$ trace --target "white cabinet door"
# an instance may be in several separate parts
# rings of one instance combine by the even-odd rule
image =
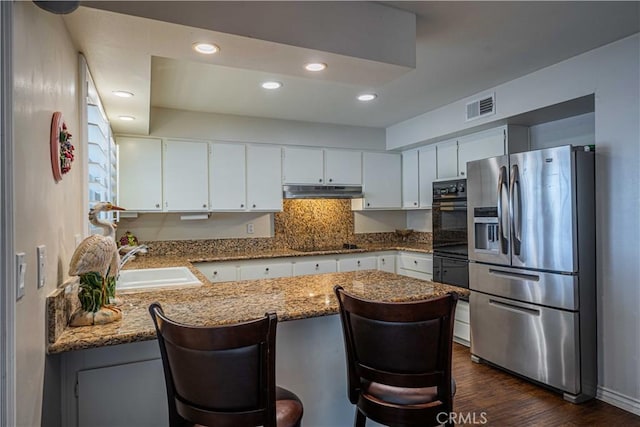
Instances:
[[[430,145],[419,149],[419,169],[419,199],[420,207],[425,208],[431,208],[433,197],[433,182],[437,177],[437,166],[436,145]]]
[[[219,283],[239,280],[238,279],[237,266],[235,263],[226,263],[213,262],[209,263],[195,263],[194,266],[207,277],[207,279],[213,283]]]
[[[118,204],[127,210],[136,211],[159,211],[163,210],[162,189],[162,141],[158,139],[126,138],[117,138],[119,150],[118,163],[119,178],[118,193]]]
[[[332,273],[337,271],[337,263],[335,259],[308,259],[310,260],[298,261],[294,261],[293,266],[293,276],[310,275],[328,273]]]
[[[456,140],[450,140],[436,144],[437,156],[437,179],[450,178],[458,178],[458,148]]]
[[[325,184],[330,185],[362,185],[362,152],[358,151],[341,150],[337,149],[325,149]]]
[[[168,413],[166,403],[166,391],[161,359],[154,359],[145,361],[92,369],[82,370],[77,373],[78,427],[140,426],[168,426]]]
[[[247,145],[247,201],[248,209],[256,211],[282,211],[282,183],[281,179],[282,171],[281,147],[269,146]]]
[[[286,262],[259,262],[244,264],[240,265],[239,272],[239,280],[247,280],[264,279],[282,277],[292,277],[292,263],[288,261]]]
[[[419,207],[419,171],[418,150],[410,150],[402,153],[402,208],[415,208]]]
[[[466,165],[468,161],[478,160],[497,156],[501,156],[505,154],[506,136],[506,127],[497,128],[465,136],[458,139],[458,169],[460,177],[466,178]]]
[[[377,270],[377,256],[363,256],[359,257],[349,256],[339,258],[338,263],[338,271],[343,272],[351,271],[368,270]]]
[[[286,184],[307,184],[324,185],[324,161],[323,150],[318,148],[309,148],[283,147],[283,182]]]
[[[415,278],[432,281],[433,276],[433,256],[429,254],[406,253],[402,252],[397,256],[397,274],[404,275]]]
[[[377,256],[377,270],[384,271],[392,273],[396,273],[396,255],[390,254],[386,254]]]
[[[210,208],[214,211],[220,210],[225,211],[242,210],[246,210],[246,169],[245,148],[244,144],[211,143],[209,171]]]
[[[209,206],[208,173],[208,142],[171,141],[164,142],[163,167],[163,178],[165,211],[207,211]]]
[[[363,155],[363,176],[364,206],[365,209],[383,208],[401,208],[401,159],[400,154],[365,152]]]
[[[455,341],[468,347],[470,346],[470,323],[469,302],[460,300],[458,300],[456,307],[455,313],[454,334],[454,341]]]

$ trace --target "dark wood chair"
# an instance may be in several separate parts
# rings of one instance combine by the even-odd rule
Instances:
[[[156,328],[163,364],[168,401],[170,423],[171,427],[201,425],[207,426],[238,427],[263,425],[267,427],[291,427],[300,426],[304,407],[299,398],[293,393],[275,385],[275,351],[277,318],[275,313],[267,313],[264,318],[244,323],[214,327],[202,327],[180,324],[166,317],[160,304],[154,303],[148,308]]]
[[[453,293],[434,299],[402,303],[388,303],[365,300],[348,293],[338,285],[334,289],[339,302],[347,361],[348,399],[356,406],[355,427],[365,426],[367,418],[388,426],[428,426],[446,424],[453,409],[453,397],[455,393],[455,384],[451,374],[454,316],[458,295]]]

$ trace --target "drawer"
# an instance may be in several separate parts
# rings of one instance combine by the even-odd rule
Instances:
[[[377,257],[377,270],[393,273],[397,272],[396,271],[396,256],[392,254],[384,254],[386,255],[381,255]]]
[[[423,280],[432,281],[433,279],[432,275],[431,274],[413,270],[410,270],[403,268],[398,267],[397,272],[397,274]]]
[[[433,260],[431,256],[418,256],[402,254],[399,257],[398,267],[403,269],[417,271],[425,273],[432,274],[433,270]]]
[[[239,280],[249,280],[273,278],[284,277],[291,277],[292,273],[292,265],[289,261],[288,263],[261,263],[257,264],[241,265],[240,269]]]
[[[199,263],[194,266],[207,277],[207,279],[213,283],[217,283],[233,281],[237,281],[238,269],[235,264],[207,263]]]
[[[334,259],[324,259],[326,260],[298,261],[293,263],[293,276],[308,275],[328,273],[337,272],[337,261]]]
[[[455,320],[458,321],[469,324],[470,323],[469,304],[467,301],[458,300],[456,307],[455,314]]]
[[[365,257],[354,257],[340,258],[338,261],[338,268],[340,272],[352,271],[363,270],[377,270],[377,258],[374,256],[367,256]]]

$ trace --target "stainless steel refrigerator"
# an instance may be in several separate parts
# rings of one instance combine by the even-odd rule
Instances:
[[[562,146],[486,159],[467,163],[469,271],[470,299],[471,353],[474,361],[485,361],[562,392],[566,400],[576,403],[595,397],[597,380],[596,327],[594,165],[594,152],[585,147]]]

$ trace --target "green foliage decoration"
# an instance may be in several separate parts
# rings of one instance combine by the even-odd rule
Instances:
[[[88,312],[96,312],[103,306],[103,295],[102,291],[103,279],[98,272],[90,272],[80,275],[80,282],[78,296],[82,309]],[[115,288],[115,278],[114,280],[114,290]]]

